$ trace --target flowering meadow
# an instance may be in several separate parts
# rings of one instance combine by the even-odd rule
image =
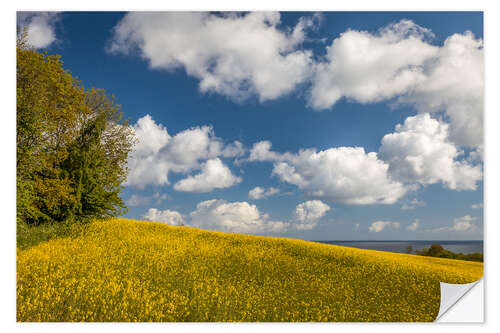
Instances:
[[[123,219],[92,222],[86,229],[68,237],[53,239],[17,252],[17,321],[111,321],[115,322],[144,321],[259,321],[433,321],[438,314],[440,301],[440,282],[455,283],[469,283],[483,276],[483,263],[358,249],[289,239],[214,232],[192,228]]]

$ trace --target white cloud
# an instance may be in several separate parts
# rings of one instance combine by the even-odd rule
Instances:
[[[221,156],[236,156],[243,147],[236,141],[232,144],[225,146],[221,139],[215,136],[212,128],[208,126],[194,127],[180,132],[173,136],[169,135],[166,128],[161,124],[157,124],[148,114],[138,120],[136,124],[132,126],[138,141],[129,157],[128,164],[129,172],[127,180],[124,185],[142,188],[148,185],[165,185],[169,184],[168,176],[169,172],[184,173],[201,168],[203,162]],[[214,166],[218,162],[210,162],[205,168]],[[226,186],[230,177],[226,177],[225,181]],[[220,170],[226,171],[227,167],[223,166]],[[213,167],[206,170],[215,171]],[[207,177],[206,172],[202,177]]]
[[[399,222],[383,221],[376,221],[371,224],[369,228],[369,232],[380,232],[386,228],[394,228],[396,229],[400,227],[400,223]]]
[[[272,157],[275,161],[273,171],[282,181],[296,185],[310,196],[334,202],[339,202],[347,204],[371,204],[375,203],[392,204],[404,195],[406,191],[402,184],[391,180],[387,173],[389,165],[378,159],[376,153],[366,153],[362,147],[346,147],[332,148],[318,152],[313,149],[301,150],[296,154],[280,154],[269,151],[270,146],[266,146],[261,152],[266,152],[257,157],[263,159]],[[263,146],[259,143],[253,146]],[[250,160],[254,150],[252,148]]]
[[[149,204],[154,200],[156,204],[160,204],[163,201],[169,199],[169,196],[165,193],[156,192],[151,196],[135,194],[132,194],[130,198],[126,201],[127,205],[132,207],[139,206],[144,206]]]
[[[279,221],[271,220],[268,214],[260,212],[256,205],[253,205],[247,202],[230,202],[220,199],[214,199],[203,201],[198,203],[195,210],[189,213],[189,217],[186,221],[182,214],[176,211],[166,210],[159,210],[155,208],[150,208],[144,216],[146,220],[162,222],[173,225],[187,225],[193,227],[218,231],[257,234],[276,233],[283,233],[290,229],[305,230],[310,230],[316,227],[319,221],[331,208],[326,204],[318,200],[313,200],[302,203],[296,206],[293,219],[290,221]]]
[[[361,224],[357,223],[355,225],[355,231],[359,231],[360,227],[360,225]]]
[[[147,185],[161,185],[168,184],[168,174],[171,169],[164,149],[167,145],[171,138],[166,129],[162,124],[156,124],[150,116],[146,115],[138,120],[136,124],[132,127],[137,138],[137,142],[128,160],[128,177],[124,185],[142,188]]]
[[[401,206],[401,210],[412,210],[416,208],[417,207],[425,206],[426,204],[425,202],[416,198],[415,198],[410,201],[405,203]]]
[[[415,182],[423,184],[432,184],[441,182],[450,189],[463,190],[476,190],[476,183],[482,179],[481,165],[472,165],[466,160],[456,161],[461,154],[449,139],[448,130],[448,125],[430,117],[429,113],[424,113],[406,119],[403,125],[399,124],[396,127],[396,132],[388,134],[383,137],[378,156],[389,164],[389,172],[394,179],[405,182]]]
[[[255,143],[250,151],[249,161],[271,161],[276,160],[280,158],[279,154],[274,152],[270,151],[272,144],[270,141],[262,141]]]
[[[156,192],[153,194],[153,198],[157,200],[157,202],[161,202],[161,201],[169,199],[169,196],[165,193]]]
[[[185,223],[182,214],[176,211],[168,210],[159,210],[155,208],[150,208],[144,216],[145,219],[150,221],[161,222],[171,225],[184,225]]]
[[[249,197],[256,200],[266,198],[273,195],[277,194],[279,191],[279,189],[273,187],[267,188],[269,189],[262,188],[264,187],[257,186],[248,192]]]
[[[166,129],[162,124],[156,124],[150,115],[146,115],[143,117],[138,119],[137,123],[133,127],[134,132],[138,140],[134,148],[134,154],[137,156],[147,156],[158,153],[163,147],[165,147],[171,138]]]
[[[476,209],[482,209],[483,207],[483,203],[479,203],[471,205],[471,208]]]
[[[420,222],[417,218],[414,222],[407,227],[407,230],[411,231],[415,231],[419,228],[420,224]]]
[[[212,158],[221,155],[222,142],[219,138],[215,137],[212,127],[206,126],[194,127],[180,132],[173,137],[169,145],[166,146],[166,153],[175,166],[181,170],[184,170],[186,166],[194,165],[201,159]]]
[[[289,228],[289,223],[280,221],[273,221],[269,219],[268,215],[260,212],[256,206],[245,202],[228,202],[224,200],[213,199],[201,202],[197,205],[196,210],[190,213],[191,220],[190,225],[201,228],[227,232],[250,233],[277,233],[284,232]]]
[[[253,199],[260,199],[265,197],[265,189],[261,187],[258,186],[249,191],[248,196]]]
[[[468,158],[467,158],[469,162],[474,163],[482,163],[484,159],[484,147],[485,146],[481,145],[479,147],[474,150],[469,152]]]
[[[478,218],[467,215],[459,218],[455,218],[452,226],[446,227],[437,228],[432,230],[434,232],[451,231],[456,232],[460,232],[473,230],[477,227],[476,226],[473,222],[474,221]]]
[[[190,176],[177,182],[174,186],[175,191],[190,192],[196,192],[198,193],[209,192],[215,189],[227,188],[235,185],[241,182],[241,178],[233,175],[228,167],[222,163],[222,161],[218,158],[207,160],[201,167],[201,172],[193,176]]]
[[[433,45],[427,41],[433,36],[430,31],[408,20],[403,20],[398,23],[390,25],[374,33],[363,31],[348,30],[335,39],[328,48],[324,60],[316,64],[309,101],[312,107],[318,109],[330,108],[342,97],[363,103],[370,103],[397,97],[399,102],[412,104],[421,113],[444,111],[450,122],[450,138],[456,145],[482,149],[483,134],[484,84],[483,40],[475,38],[472,33],[456,34],[448,37],[442,46]]]
[[[482,149],[483,139],[484,82],[484,67],[483,40],[475,38],[471,31],[463,34],[455,34],[447,38],[443,46],[439,48],[437,56],[425,66],[426,79],[420,83],[406,95],[401,97],[401,101],[413,103],[419,112],[436,112],[445,111],[450,121],[450,132],[451,140],[459,146],[476,147]]]
[[[380,101],[405,92],[419,82],[425,79],[425,75],[421,66],[424,62],[437,54],[438,48],[427,43],[424,39],[431,35],[430,31],[407,20],[402,20],[401,22],[391,25],[374,34],[364,31],[348,30],[335,39],[327,49],[325,61],[317,63],[309,102],[315,109],[324,109],[333,106],[340,98],[345,97],[364,103]]]
[[[369,204],[376,203],[391,204],[395,202],[407,192],[401,183],[392,181],[387,174],[388,165],[377,158],[377,153],[366,153],[362,147],[346,147],[332,148],[318,152],[314,149],[300,150],[297,154],[287,153],[282,154],[271,151],[271,141],[261,141],[253,144],[248,161],[274,161],[273,174],[277,175],[282,181],[293,184],[306,191],[308,195],[330,201],[337,201],[348,204]]]
[[[22,30],[25,26],[27,30],[27,43],[36,49],[46,48],[52,44],[56,39],[55,28],[55,24],[59,19],[61,15],[57,12],[17,12],[17,24]]]
[[[149,204],[151,202],[151,198],[147,196],[143,196],[134,194],[127,200],[127,205],[133,207],[137,206],[141,206]]]
[[[319,200],[312,200],[310,201],[304,202],[296,206],[295,213],[295,220],[298,222],[294,224],[295,228],[299,230],[310,230],[316,227],[318,223],[320,218],[324,216],[331,208],[326,204]]]
[[[224,157],[236,157],[244,155],[246,153],[246,149],[244,148],[242,143],[238,141],[234,141],[233,143],[229,144],[222,150],[221,155]]]
[[[315,149],[300,150],[297,154],[275,152],[271,150],[272,144],[268,141],[261,141],[254,144],[246,161],[269,161],[274,162],[273,174],[277,175],[282,181],[296,185],[310,196],[331,201],[336,201],[347,204],[371,204],[375,203],[392,204],[420,184],[443,183],[447,188],[455,190],[475,190],[478,182],[482,180],[482,166],[464,157],[460,159],[463,155],[449,139],[449,125],[432,118],[427,112],[406,119],[404,124],[397,124],[395,132],[384,136],[378,153],[366,153],[362,147],[344,147],[332,148],[317,152]],[[425,205],[425,203],[414,198],[413,201],[403,204],[401,209],[406,210]]]
[[[217,14],[189,12],[133,12],[126,15],[115,27],[109,50],[126,54],[138,50],[142,58],[148,61],[151,68],[172,70],[183,67],[187,74],[200,80],[199,87],[202,92],[215,92],[236,99],[243,99],[255,94],[262,101],[277,98],[293,91],[297,85],[307,80],[312,59],[311,51],[297,49],[305,39],[305,30],[314,26],[314,17],[301,18],[293,29],[289,31],[279,30],[280,14],[276,12],[255,12],[244,14],[229,13]]]
[[[200,79],[200,90],[204,92],[214,92],[237,99],[243,99],[256,94],[261,101],[278,98],[291,92],[301,83],[311,84],[308,102],[314,109],[328,109],[343,97],[357,102],[369,103],[392,99],[415,106],[418,113],[444,112],[446,120],[450,122],[450,140],[457,145],[482,150],[483,146],[484,70],[483,41],[469,32],[449,36],[442,45],[434,45],[429,41],[434,37],[431,31],[408,20],[393,23],[375,32],[348,30],[339,35],[326,50],[326,55],[315,61],[311,51],[302,49],[301,45],[306,39],[306,30],[315,26],[315,17],[301,17],[293,29],[279,29],[281,14],[268,12],[210,14],[206,13],[155,13],[137,12],[127,14],[115,27],[109,50],[127,54],[136,51],[154,68],[169,70],[183,68],[187,74]],[[477,153],[478,159],[483,154]]]

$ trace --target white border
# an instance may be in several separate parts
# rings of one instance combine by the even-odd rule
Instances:
[[[493,304],[498,293],[498,284],[490,281],[499,281],[496,254],[500,253],[498,243],[500,219],[496,208],[500,195],[498,188],[500,167],[498,150],[500,121],[498,99],[500,83],[498,79],[500,54],[499,53],[500,16],[496,6],[496,1],[465,1],[421,0],[417,2],[408,2],[397,0],[383,0],[373,1],[367,0],[331,1],[311,0],[303,1],[293,0],[281,1],[263,0],[241,1],[227,0],[164,2],[149,0],[125,0],[110,2],[91,0],[83,2],[74,2],[58,0],[25,0],[14,2],[3,2],[0,23],[3,44],[1,80],[2,96],[2,118],[0,131],[2,140],[2,161],[1,165],[2,185],[1,196],[3,224],[2,241],[3,265],[1,283],[3,296],[0,310],[2,327],[7,331],[11,329],[23,329],[52,332],[87,329],[100,330],[118,329],[125,332],[138,329],[159,330],[184,330],[189,329],[219,332],[238,330],[252,332],[256,329],[284,329],[288,332],[297,332],[311,329],[325,331],[344,329],[366,329],[382,332],[400,332],[404,326],[405,331],[438,330],[446,329],[470,332],[498,326],[499,321],[498,310]],[[485,12],[485,28],[486,97],[485,128],[486,148],[484,185],[485,191],[485,286],[486,294],[485,315],[486,325],[436,324],[281,324],[19,324],[15,323],[15,149],[15,22],[17,10],[58,10],[73,11],[88,10],[92,11],[153,10],[288,10],[369,11],[398,10],[455,11],[481,10]]]

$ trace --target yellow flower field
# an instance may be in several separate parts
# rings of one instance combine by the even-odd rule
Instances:
[[[25,250],[17,250],[17,321],[308,321],[433,321],[439,312],[440,296],[440,282],[455,283],[468,283],[479,279],[483,274],[483,263],[356,249],[297,240],[223,233],[123,219],[93,222],[85,232],[73,237],[51,240]]]

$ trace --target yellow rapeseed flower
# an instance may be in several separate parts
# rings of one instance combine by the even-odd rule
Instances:
[[[272,321],[433,321],[438,313],[440,300],[440,282],[455,283],[467,283],[480,279],[483,273],[483,263],[356,249],[297,240],[213,232],[185,227],[173,227],[158,223],[115,219],[92,223],[86,232],[67,238],[51,240],[26,250],[17,251],[17,321],[26,321]]]

